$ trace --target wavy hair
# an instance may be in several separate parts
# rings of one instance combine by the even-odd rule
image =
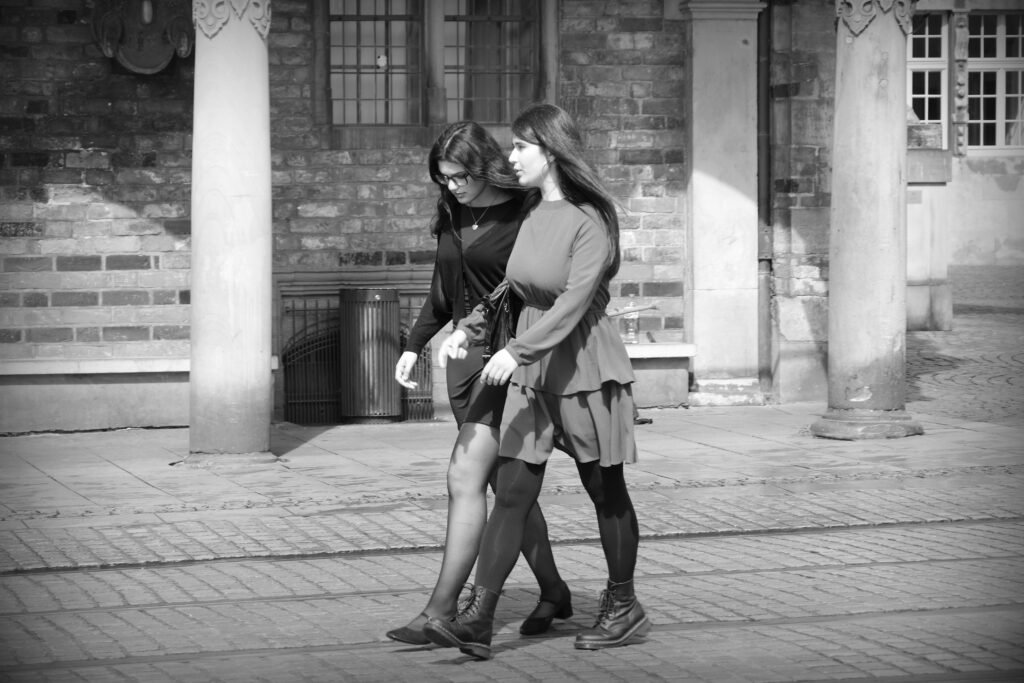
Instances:
[[[613,278],[619,269],[621,257],[619,250],[619,224],[615,201],[602,184],[595,170],[585,159],[581,134],[574,120],[565,110],[550,104],[535,104],[524,110],[512,124],[512,132],[516,137],[542,147],[554,157],[559,187],[566,199],[578,207],[589,205],[598,213],[604,223],[610,248],[609,276]],[[531,199],[530,208],[538,201]]]
[[[431,223],[431,233],[435,237],[455,223],[455,217],[460,205],[444,181],[439,169],[440,162],[445,161],[463,166],[473,178],[521,197],[525,194],[507,157],[491,134],[481,125],[472,121],[459,121],[448,126],[437,139],[430,150],[428,164],[430,179],[440,187],[436,213]]]

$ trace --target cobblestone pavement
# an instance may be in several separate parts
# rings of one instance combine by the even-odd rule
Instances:
[[[556,547],[563,571],[572,578],[577,614],[544,638],[519,638],[516,628],[536,600],[536,588],[521,567],[512,575],[501,604],[492,662],[474,662],[453,650],[395,644],[380,638],[382,624],[399,624],[418,610],[439,568],[439,553],[393,553],[334,558],[257,559],[178,566],[21,574],[0,579],[3,650],[0,673],[4,680],[283,681],[504,681],[797,681],[1011,681],[1024,672],[1024,571],[1024,527],[1015,522],[933,523],[793,533],[764,533],[644,541],[637,572],[641,597],[656,628],[645,643],[608,652],[582,653],[571,648],[571,637],[594,620],[594,599],[604,580],[600,547],[572,542]]]
[[[954,330],[939,332],[910,332],[907,336],[907,406],[910,411],[984,421],[1008,421],[1020,424],[1024,419],[1024,268],[1004,267],[961,266],[949,269],[954,295]]]
[[[537,588],[522,562],[513,572],[500,605],[493,661],[473,662],[453,650],[398,645],[382,635],[421,610],[440,566],[445,514],[445,467],[453,433],[450,423],[324,427],[274,425],[272,447],[277,463],[191,469],[180,465],[188,449],[185,429],[0,437],[0,681],[611,681],[971,683],[1024,680],[1024,427],[1020,387],[1024,269],[964,269],[952,273],[957,306],[954,332],[908,334],[908,410],[926,426],[924,436],[853,443],[812,438],[807,428],[825,406],[747,406],[649,411],[653,423],[637,429],[642,461],[627,471],[643,537],[637,570],[638,592],[656,627],[645,643],[607,651],[574,651],[573,634],[591,625],[605,570],[591,508],[568,459],[551,461],[542,498],[561,571],[573,589],[576,614],[544,638],[520,638],[516,629],[537,600]]]

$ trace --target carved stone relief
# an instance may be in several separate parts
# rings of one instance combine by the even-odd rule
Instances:
[[[864,30],[880,13],[887,14],[891,12],[906,36],[911,32],[911,17],[913,9],[914,0],[836,0],[836,13],[840,20],[844,23],[854,36],[860,35]]]
[[[95,39],[106,57],[115,59],[124,67],[137,73],[150,74],[163,70],[175,55],[186,57],[191,53],[194,42],[194,31],[189,15],[190,5],[189,0],[94,0],[92,27]]]
[[[968,120],[967,107],[967,72],[968,50],[968,17],[966,12],[954,12],[952,18],[953,33],[952,42],[954,62],[954,83],[953,88],[954,108],[953,115],[954,153],[958,156],[965,156],[967,151],[967,124]]]
[[[270,0],[193,0],[193,16],[196,27],[206,36],[211,39],[215,37],[231,18],[232,14],[239,20],[247,19],[265,41],[268,34],[271,20]]]

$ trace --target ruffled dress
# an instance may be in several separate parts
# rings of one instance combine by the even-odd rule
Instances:
[[[630,385],[636,378],[617,327],[604,312],[610,299],[608,271],[611,247],[602,221],[590,207],[579,208],[566,200],[540,202],[524,221],[508,261],[505,279],[524,303],[515,338],[505,347],[519,365],[512,375],[502,423],[500,455],[540,463],[546,461],[553,447],[567,452],[581,462],[599,460],[604,467],[637,460],[633,428],[634,407]],[[473,339],[483,335],[484,317],[480,307],[458,324]]]

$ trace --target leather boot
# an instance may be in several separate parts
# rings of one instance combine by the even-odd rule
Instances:
[[[574,648],[590,650],[623,646],[641,640],[651,630],[652,626],[634,593],[632,581],[616,584],[609,581],[608,587],[601,595],[599,613],[594,627],[577,635]]]
[[[490,659],[494,616],[499,594],[480,586],[475,586],[467,604],[450,620],[429,619],[423,628],[423,632],[430,641],[443,647],[456,647],[463,653],[481,660]]]

